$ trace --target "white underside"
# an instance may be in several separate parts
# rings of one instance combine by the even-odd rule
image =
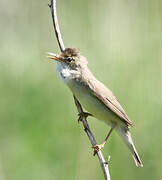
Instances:
[[[69,87],[72,92],[77,98],[85,109],[87,111],[92,114],[92,115],[98,119],[103,121],[111,126],[115,126],[113,125],[120,122],[117,117],[117,116],[114,115],[114,113],[104,106],[103,103],[93,96],[92,95],[86,88],[82,86],[78,83],[73,80],[73,73],[76,73],[76,71],[70,70],[69,71],[68,67],[64,66],[64,64],[60,65],[60,63],[57,63],[57,69],[59,76],[64,83]]]

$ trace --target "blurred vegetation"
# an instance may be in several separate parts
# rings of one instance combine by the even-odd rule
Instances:
[[[55,71],[55,63],[48,60],[45,53],[49,51],[60,53],[54,33],[50,11],[47,5],[50,1],[46,0],[33,1],[17,0],[12,1],[6,0],[1,0],[0,6],[0,103],[0,180],[33,180],[37,179],[42,180],[61,180],[65,179],[70,180],[79,180],[88,179],[95,180],[104,179],[97,158],[92,156],[92,151],[91,146],[83,130],[82,125],[77,123],[77,113],[71,93],[57,77]],[[57,4],[58,14],[61,29],[66,46],[78,47],[84,55],[88,58],[89,66],[93,73],[109,87],[114,92],[130,117],[135,124],[135,128],[131,130],[137,149],[144,163],[144,168],[136,168],[132,158],[127,148],[115,132],[112,135],[109,142],[105,147],[104,152],[105,156],[111,155],[110,169],[112,180],[118,179],[123,180],[130,179],[157,180],[162,179],[162,157],[161,153],[162,149],[161,141],[162,133],[162,128],[161,123],[162,97],[161,93],[162,87],[162,62],[161,58],[162,54],[162,0],[110,0],[106,1],[102,0],[82,0],[78,1],[74,0],[58,0]],[[108,130],[106,125],[89,117],[89,123],[99,143],[103,140]]]

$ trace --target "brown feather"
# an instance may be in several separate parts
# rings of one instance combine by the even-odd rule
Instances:
[[[117,115],[123,121],[129,126],[133,126],[133,123],[127,115],[122,107],[115,96],[104,84],[97,80],[89,70],[90,69],[86,68],[86,71],[82,72],[82,78],[84,79],[83,82],[87,81],[86,85],[88,85],[88,88],[91,90],[88,92],[92,92],[93,95],[105,104],[106,107]],[[88,72],[90,78],[87,79],[87,74]]]

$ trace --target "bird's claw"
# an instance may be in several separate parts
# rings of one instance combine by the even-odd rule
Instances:
[[[86,117],[91,116],[93,115],[87,112],[83,112],[78,114],[79,118],[78,117],[78,122],[79,124],[80,120],[81,122],[83,117],[88,118]]]
[[[99,145],[98,144],[92,147],[94,150],[93,156],[94,154],[94,156],[104,147],[105,143],[103,143]]]

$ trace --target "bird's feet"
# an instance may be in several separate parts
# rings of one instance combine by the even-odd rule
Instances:
[[[92,147],[94,150],[93,156],[94,154],[94,157],[97,153],[98,152],[103,148],[104,148],[105,142],[105,140],[102,144],[98,145],[98,144]]]
[[[79,118],[78,117],[78,122],[79,124],[80,120],[81,122],[83,117],[88,118],[86,117],[91,116],[93,115],[87,112],[83,112],[78,114]]]

